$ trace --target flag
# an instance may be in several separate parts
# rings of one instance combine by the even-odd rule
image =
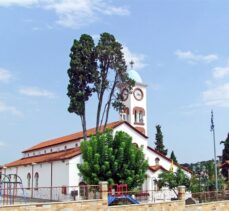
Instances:
[[[213,109],[211,112],[211,124],[210,131],[213,131],[214,129],[214,121],[213,117],[214,119],[213,113]]]

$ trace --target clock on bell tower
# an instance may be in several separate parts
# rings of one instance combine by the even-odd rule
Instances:
[[[138,72],[133,69],[133,62],[131,62],[131,68],[128,72],[129,77],[135,81],[135,85],[130,93],[124,88],[120,90],[123,102],[125,104],[126,108],[120,114],[120,119],[129,122],[131,125],[144,134],[147,135],[147,101],[146,97],[147,97],[146,93],[146,89],[147,85],[144,84]]]

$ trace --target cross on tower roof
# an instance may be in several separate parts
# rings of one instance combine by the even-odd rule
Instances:
[[[131,69],[133,69],[134,61],[132,60],[130,61]]]

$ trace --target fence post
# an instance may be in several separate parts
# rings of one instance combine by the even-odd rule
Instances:
[[[186,201],[185,200],[185,194],[186,190],[185,186],[178,186],[178,200]]]
[[[106,181],[103,181],[99,182],[99,183],[101,195],[101,198],[102,200],[107,202],[108,200],[108,182]]]
[[[102,200],[101,204],[96,208],[100,208],[99,210],[103,211],[107,211],[108,209],[108,182],[104,181],[100,181],[99,183],[100,191],[100,197]]]

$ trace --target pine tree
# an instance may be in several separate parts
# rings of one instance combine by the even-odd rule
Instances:
[[[228,160],[229,160],[229,132],[228,135],[225,141],[222,141],[220,142],[224,144],[224,148],[222,154],[222,163],[223,163]],[[226,178],[228,179],[229,175],[228,174],[228,169],[227,167],[223,167],[222,170],[222,175]]]
[[[156,125],[156,133],[155,138],[156,140],[155,145],[156,145],[155,149],[161,153],[166,156],[167,154],[167,149],[165,149],[165,147],[163,143],[163,135],[161,130],[161,126],[160,125]]]
[[[171,160],[172,158],[173,162],[178,163],[177,160],[176,156],[175,155],[174,151],[172,151],[170,157]]]

